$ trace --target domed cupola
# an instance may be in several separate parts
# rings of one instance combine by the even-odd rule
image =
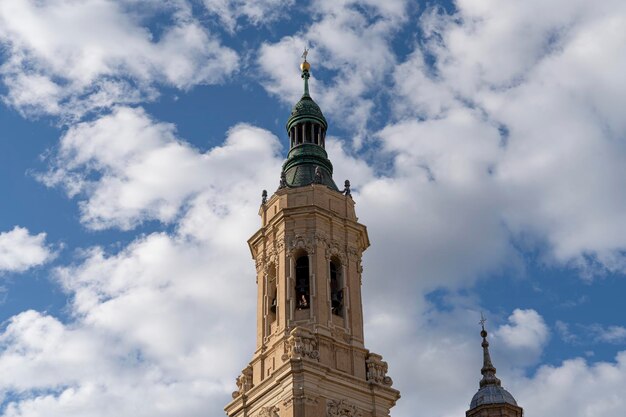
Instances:
[[[288,187],[298,187],[316,183],[323,184],[334,190],[339,191],[332,178],[333,168],[325,149],[325,140],[328,124],[320,108],[311,97],[309,93],[310,64],[305,60],[308,52],[306,49],[303,55],[304,60],[301,65],[302,77],[304,81],[304,92],[300,100],[296,103],[286,124],[286,128],[290,141],[290,150],[287,159],[283,165],[281,177],[281,188]]]
[[[478,391],[473,397],[470,404],[470,408],[466,413],[466,417],[490,417],[496,415],[504,417],[523,417],[523,409],[517,405],[517,403],[513,396],[505,389],[501,385],[500,379],[496,377],[496,369],[492,363],[489,350],[489,343],[487,340],[487,332],[484,327],[485,319],[481,317],[482,332],[481,330],[483,354],[483,366],[481,370],[482,378],[479,385],[480,387]]]

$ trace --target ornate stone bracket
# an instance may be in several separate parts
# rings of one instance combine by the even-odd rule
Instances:
[[[345,400],[328,400],[327,405],[327,417],[361,417],[362,415],[357,406]]]
[[[238,390],[233,392],[232,395],[233,398],[236,398],[250,390],[253,386],[253,370],[251,366],[247,366],[242,372],[240,376],[236,379],[236,383]]]
[[[391,386],[393,383],[392,379],[386,375],[388,370],[388,363],[382,360],[382,356],[374,353],[371,353],[367,356],[366,361],[367,379],[369,383],[374,383],[386,386]]]
[[[292,330],[288,339],[285,343],[285,352],[282,357],[283,360],[302,358],[307,358],[312,360],[319,361],[320,354],[319,353],[317,337],[308,329],[300,327],[297,327],[293,330]]]

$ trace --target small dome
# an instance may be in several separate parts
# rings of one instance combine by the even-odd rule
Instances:
[[[308,94],[305,94],[295,105],[293,108],[287,123],[287,132],[293,125],[303,121],[314,121],[321,124],[326,130],[327,126],[327,122],[320,108]]]
[[[509,392],[500,386],[494,385],[488,385],[479,389],[472,399],[470,405],[470,409],[473,409],[482,405],[493,404],[503,404],[505,403],[517,406],[516,400],[514,398]]]

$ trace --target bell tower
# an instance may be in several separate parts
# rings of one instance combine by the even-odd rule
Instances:
[[[290,147],[287,159],[283,165],[278,189],[269,199],[265,191],[260,209],[261,227],[248,241],[257,272],[257,324],[256,347],[252,360],[237,379],[237,390],[233,394],[233,399],[225,408],[226,414],[230,417],[386,417],[400,396],[387,375],[387,364],[381,356],[365,349],[361,292],[361,256],[370,244],[366,227],[358,222],[348,180],[343,191],[339,190],[332,178],[333,168],[325,150],[327,121],[309,93],[310,64],[306,61],[306,49],[301,66],[304,93],[293,109],[286,125]]]

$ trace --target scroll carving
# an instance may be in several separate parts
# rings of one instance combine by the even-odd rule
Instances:
[[[362,415],[357,406],[345,400],[328,400],[327,407],[327,417],[361,417]]]
[[[318,342],[316,336],[309,330],[301,327],[297,327],[293,330],[292,330],[288,339],[285,344],[285,352],[282,358],[284,360],[298,358],[307,358],[318,361],[320,356],[318,346]]]
[[[393,383],[392,379],[386,375],[388,370],[388,366],[387,362],[383,361],[381,355],[370,353],[366,359],[367,378],[368,382],[387,386],[391,386]]]

